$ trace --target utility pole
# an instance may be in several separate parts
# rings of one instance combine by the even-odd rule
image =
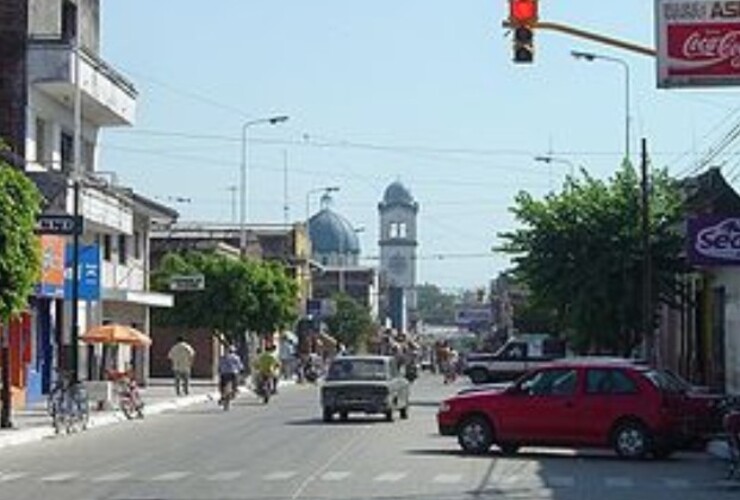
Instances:
[[[82,3],[78,2],[76,6],[76,16],[74,40],[74,60],[75,64],[74,73],[75,78],[73,164],[72,174],[73,188],[73,213],[75,221],[79,221],[80,209],[80,184],[82,117],[81,73],[81,15]],[[79,360],[79,259],[80,230],[74,230],[73,237],[72,288],[71,307],[70,363],[71,381],[74,385],[78,382]]]
[[[284,224],[288,226],[290,217],[289,216],[289,197],[288,190],[289,192],[288,179],[288,155],[287,150],[283,150],[283,182],[284,180],[283,190],[284,206],[283,204]]]
[[[644,342],[646,347],[648,360],[653,365],[655,361],[655,347],[652,317],[652,260],[650,244],[650,230],[649,226],[650,204],[650,187],[648,161],[647,146],[647,139],[641,138],[641,215],[643,258],[643,328]]]

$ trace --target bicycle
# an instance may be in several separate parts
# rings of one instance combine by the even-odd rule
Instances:
[[[89,401],[83,384],[79,381],[73,382],[69,374],[63,373],[58,378],[47,400],[47,409],[52,419],[52,424],[56,434],[60,434],[63,430],[68,434],[82,430],[86,430],[89,422]]]

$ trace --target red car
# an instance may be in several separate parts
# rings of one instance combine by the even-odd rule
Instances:
[[[686,408],[685,393],[676,390],[664,372],[626,361],[604,360],[570,360],[550,364],[527,374],[511,386],[497,390],[460,394],[441,402],[437,417],[439,430],[442,435],[456,436],[464,452],[477,454],[484,453],[495,443],[505,454],[515,453],[521,445],[612,447],[622,457],[638,458],[651,454],[656,457],[665,457],[692,439],[695,432],[694,418]]]

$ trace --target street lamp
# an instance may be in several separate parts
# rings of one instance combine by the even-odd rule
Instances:
[[[536,156],[534,159],[535,161],[549,164],[554,163],[566,164],[569,168],[569,173],[570,177],[574,177],[574,164],[569,160],[565,158],[554,156],[549,154],[547,155]]]
[[[620,65],[624,69],[625,75],[625,158],[630,159],[630,69],[628,63],[624,60],[620,58],[593,53],[573,50],[571,54],[574,58],[590,62],[598,60],[614,63]]]
[[[241,157],[240,180],[240,252],[243,257],[246,253],[246,188],[247,166],[247,131],[250,127],[263,124],[272,125],[276,125],[287,121],[289,117],[285,115],[281,115],[272,117],[256,119],[248,121],[242,124],[241,135]]]

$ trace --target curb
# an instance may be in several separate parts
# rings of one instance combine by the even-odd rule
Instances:
[[[7,448],[41,441],[46,439],[58,437],[51,425],[27,429],[19,429],[4,431],[0,436],[0,450]],[[145,405],[144,416],[152,416],[198,404],[208,402],[218,398],[218,391],[204,394],[190,396]],[[88,429],[97,429],[128,421],[121,411],[115,411],[99,415],[91,415],[88,425]]]

